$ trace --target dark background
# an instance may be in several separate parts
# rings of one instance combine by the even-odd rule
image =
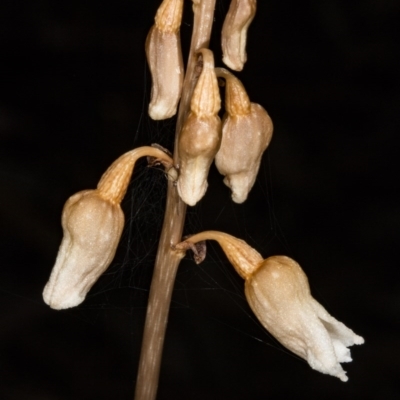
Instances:
[[[170,316],[157,399],[277,399],[286,398],[397,399],[399,395],[400,348],[399,327],[400,299],[398,275],[399,203],[398,146],[400,94],[399,89],[399,2],[395,0],[348,1],[342,0],[286,1],[260,0],[257,15],[250,29],[247,48],[249,60],[240,76],[252,100],[263,105],[273,118],[275,129],[273,141],[263,160],[259,179],[245,205],[233,205],[220,176],[212,169],[206,198],[188,214],[187,232],[216,228],[240,236],[266,256],[285,253],[300,262],[309,277],[314,296],[336,317],[366,339],[365,345],[351,349],[354,361],[344,366],[350,380],[346,383],[314,371],[303,361],[283,350],[255,321],[242,295],[242,284],[215,244],[210,244],[207,262],[197,267],[189,258],[180,268]],[[61,241],[60,213],[65,200],[76,191],[93,187],[112,160],[137,145],[158,142],[171,149],[174,121],[152,122],[146,114],[150,82],[144,56],[144,41],[159,1],[64,1],[2,1],[0,28],[0,322],[0,395],[2,399],[132,399],[149,282],[163,207],[165,183],[161,172],[139,165],[124,205],[128,224],[114,263],[79,308],[60,312],[49,309],[40,298]],[[220,61],[219,33],[229,1],[217,0],[212,48]],[[187,1],[182,31],[183,43],[187,50],[191,27],[191,3]]]

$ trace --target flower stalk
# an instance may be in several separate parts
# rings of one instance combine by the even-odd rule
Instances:
[[[184,252],[189,249],[193,249],[193,244],[207,240],[216,240],[221,247],[236,271],[242,278],[247,279],[256,270],[263,260],[262,256],[253,248],[244,241],[226,233],[218,231],[205,231],[189,237],[184,241],[174,246],[176,250]]]
[[[135,400],[152,400],[156,398],[164,340],[173,288],[177,269],[183,254],[172,249],[171,244],[180,242],[186,214],[186,205],[181,199],[173,182],[168,182],[167,199],[163,226],[157,253],[150,290],[140,358],[135,393]],[[196,72],[197,60],[197,52],[202,48],[207,48],[210,40],[215,4],[215,0],[193,0],[194,23],[188,63],[183,86],[176,127],[174,161],[174,165],[179,165],[180,158],[177,151],[180,132],[189,112],[190,103],[194,88],[198,77]]]

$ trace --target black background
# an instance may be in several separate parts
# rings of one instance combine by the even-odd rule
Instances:
[[[263,105],[274,119],[274,140],[263,160],[259,179],[245,205],[233,205],[219,175],[212,169],[207,194],[201,204],[190,210],[187,231],[218,229],[240,236],[265,255],[286,254],[298,260],[309,277],[314,295],[332,314],[366,339],[365,345],[351,349],[354,362],[344,365],[350,379],[346,384],[311,370],[307,364],[286,352],[253,320],[241,294],[242,283],[215,244],[210,244],[208,261],[198,267],[188,258],[179,272],[166,340],[158,399],[278,399],[289,398],[394,399],[399,397],[400,344],[399,331],[400,296],[398,278],[399,201],[398,146],[400,94],[399,89],[399,2],[395,0],[338,0],[290,1],[260,0],[257,15],[250,28],[247,48],[249,60],[240,76],[252,100]],[[112,160],[137,145],[158,142],[170,148],[174,121],[154,123],[141,111],[147,107],[150,84],[144,56],[144,41],[159,1],[75,1],[63,2],[34,0],[29,2],[2,1],[0,32],[0,299],[0,391],[2,399],[129,399],[133,396],[148,286],[162,212],[165,183],[160,171],[150,171],[140,164],[124,206],[129,223],[114,264],[78,309],[59,312],[49,309],[40,298],[61,241],[60,213],[66,198],[80,190],[93,187]],[[220,61],[219,33],[229,1],[217,0],[212,47]],[[186,50],[191,31],[191,3],[187,1],[181,33]]]

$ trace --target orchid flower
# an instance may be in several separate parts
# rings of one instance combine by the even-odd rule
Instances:
[[[168,166],[172,166],[172,159],[160,149],[154,147],[144,146],[126,153],[117,159],[102,176],[96,189],[81,191],[70,197],[65,204],[62,215],[62,225],[64,234],[52,272],[43,292],[44,301],[52,308],[58,310],[74,307],[83,302],[88,292],[104,271],[108,268],[114,257],[122,232],[124,224],[124,215],[120,205],[128,187],[134,166],[138,158],[144,156],[151,156]]]
[[[192,236],[174,247],[178,250],[192,249],[196,253],[195,243],[209,239],[218,241],[235,270],[245,279],[245,296],[252,310],[263,326],[285,347],[308,362],[311,367],[317,371],[337,377],[344,382],[348,380],[346,373],[342,368],[340,363],[352,361],[348,347],[357,344],[363,344],[365,340],[329,314],[311,295],[307,277],[297,262],[287,256],[273,256],[263,260],[260,254],[245,242],[223,232],[207,231]],[[201,258],[194,259],[200,262],[205,258],[204,253]]]

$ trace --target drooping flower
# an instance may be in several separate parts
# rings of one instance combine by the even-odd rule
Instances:
[[[246,49],[247,33],[248,28],[254,17],[256,12],[257,0],[232,0],[226,17],[223,25],[221,39],[222,39],[223,61],[229,68],[237,71],[241,71],[247,59]]]
[[[245,281],[245,292],[246,298],[252,310],[261,323],[280,343],[291,351],[307,361],[312,368],[320,372],[334,376],[345,382],[348,378],[340,363],[352,361],[349,347],[355,344],[363,344],[365,340],[329,314],[311,295],[307,277],[297,262],[287,256],[273,256],[263,260],[260,254],[243,241],[225,233],[216,231],[205,231],[192,236],[174,247],[179,251],[185,251],[190,248],[196,251],[194,244],[206,240],[217,240],[234,268]]]
[[[274,256],[266,259],[245,282],[245,294],[251,308],[264,327],[284,346],[307,361],[312,368],[320,372],[334,376],[345,382],[348,378],[340,363],[353,361],[348,347],[357,344],[364,344],[364,339],[360,336],[356,335],[353,331],[331,316],[311,295],[307,277],[297,262],[285,256]]]
[[[43,293],[44,300],[52,309],[63,309],[73,307],[81,303],[92,286],[109,265],[114,257],[124,225],[124,216],[119,204],[113,204],[101,196],[97,190],[87,190],[76,194],[69,198],[64,207],[62,218],[63,231],[64,235],[52,273]]]
[[[247,198],[249,193],[255,182],[259,169],[262,156],[271,141],[273,130],[273,123],[267,112],[261,105],[251,102],[242,83],[232,74],[224,68],[216,68],[216,76],[224,78],[226,82],[225,99],[225,105],[226,113],[223,118],[222,125],[222,136],[220,148],[215,158],[215,163],[219,172],[225,176],[224,182],[232,191],[232,200],[237,203],[243,203]]]
[[[151,29],[147,37],[145,46],[147,59],[149,66],[152,78],[151,101],[149,105],[149,114],[152,119],[157,120],[161,120],[169,118],[176,114],[178,103],[180,99],[182,89],[184,73],[180,39],[180,27],[182,18],[183,4],[183,0],[164,0],[158,9],[155,18],[155,23]]]
[[[119,157],[106,171],[99,182],[97,189],[81,191],[70,197],[65,204],[62,215],[63,239],[58,252],[57,258],[48,282],[43,290],[43,299],[51,308],[60,310],[76,306],[83,302],[88,292],[101,275],[112,262],[120,239],[124,224],[124,215],[120,205],[128,186],[135,163],[139,157],[146,156],[154,157],[167,165],[172,165],[172,159],[161,150],[153,147],[144,146],[133,150]]]

